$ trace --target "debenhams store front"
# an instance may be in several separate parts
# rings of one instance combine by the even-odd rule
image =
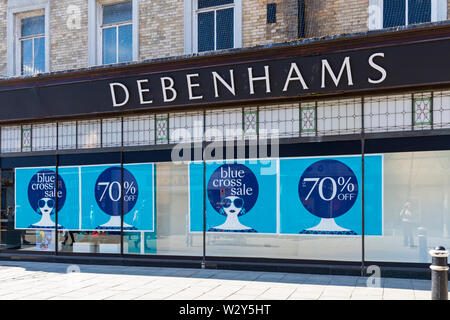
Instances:
[[[439,25],[432,28],[416,28],[395,32],[364,34],[230,51],[224,53],[172,58],[146,62],[3,80],[0,84],[1,126],[1,258],[188,266],[266,268],[278,270],[323,266],[345,266],[344,270],[358,270],[370,264],[425,268],[430,262],[428,250],[438,245],[449,246],[450,216],[450,26]]]

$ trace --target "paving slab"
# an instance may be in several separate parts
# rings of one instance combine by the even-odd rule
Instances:
[[[0,300],[175,300],[348,300],[431,300],[431,280],[382,278],[377,282],[371,282],[365,277],[275,272],[220,270],[212,269],[138,267],[92,265],[76,265],[55,263],[0,261]],[[75,268],[81,272],[67,273]]]

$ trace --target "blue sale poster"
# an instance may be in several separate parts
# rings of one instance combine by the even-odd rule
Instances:
[[[121,214],[123,209],[123,231],[142,231],[155,232],[154,203],[154,165],[150,163],[142,163],[140,164],[128,164],[123,166],[123,181],[121,164],[83,166],[59,167],[57,179],[55,168],[50,167],[32,168],[19,168],[15,170],[16,184],[16,214],[15,225],[16,229],[29,229],[50,230],[55,229],[55,213],[57,207],[58,215],[58,229],[83,231],[94,230],[121,231]]]
[[[48,230],[55,229],[55,223],[56,201],[58,201],[58,228],[63,229],[79,229],[79,205],[78,196],[79,192],[78,177],[78,168],[74,167],[62,168],[58,169],[58,180],[56,177],[56,172],[54,167],[41,167],[39,168],[18,168],[14,171],[16,180],[15,189],[16,214],[15,223],[15,229],[33,229]]]
[[[362,167],[361,156],[343,156],[341,157],[320,157],[280,159],[280,232],[286,234],[327,235],[362,235]],[[364,214],[365,226],[364,235],[382,235],[383,185],[383,155],[366,155],[365,160],[365,175],[371,178],[365,180],[365,210]]]
[[[121,213],[123,208],[124,221],[123,222],[123,230],[128,231],[154,231],[154,199],[153,176],[154,175],[153,164],[142,164],[124,165],[123,170],[123,188],[121,188],[122,178],[121,174],[122,170],[119,164],[86,166],[81,167],[81,184],[82,188],[81,197],[81,201],[83,209],[81,215],[81,226],[82,230],[98,230],[121,231]]]
[[[217,163],[205,163],[206,185],[206,232],[266,233],[277,233],[277,160],[248,160],[240,161]],[[203,163],[191,163],[189,167],[190,189],[190,232],[203,231]]]

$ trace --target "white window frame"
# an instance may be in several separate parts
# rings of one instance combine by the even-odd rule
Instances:
[[[103,5],[113,5],[129,1],[126,0],[108,1],[102,0],[88,0],[88,62],[89,66],[103,65],[102,48],[103,43],[102,36]],[[137,61],[139,57],[139,0],[131,0],[132,4],[132,61]],[[130,24],[129,22],[115,24],[116,26]]]
[[[21,51],[20,46],[21,30],[20,25],[21,19],[18,15],[22,13],[37,11],[38,12],[43,10],[45,18],[45,66],[45,72],[50,72],[50,57],[49,24],[50,4],[50,0],[9,0],[7,7],[7,72],[8,76],[21,75]],[[42,13],[37,13],[36,16],[42,15]]]
[[[198,13],[222,9],[229,8],[234,8],[233,16],[234,16],[233,30],[234,44],[233,48],[242,48],[242,0],[234,0],[234,4],[229,4],[202,9],[198,10],[198,0],[184,0],[184,54],[198,53]]]
[[[371,30],[383,29],[383,0],[369,0],[368,17],[368,29]],[[447,20],[447,0],[431,0],[431,22],[435,22]],[[405,9],[406,27],[408,24],[408,0],[403,0],[406,1]]]

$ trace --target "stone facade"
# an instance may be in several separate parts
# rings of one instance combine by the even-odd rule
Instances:
[[[0,54],[0,76],[5,77],[7,73],[7,7],[11,2],[28,4],[36,2],[50,1],[49,26],[50,30],[49,43],[49,63],[51,72],[84,68],[89,66],[89,41],[88,14],[89,0],[0,0]],[[185,23],[184,6],[187,0],[167,0],[163,1],[147,0],[138,0],[139,7],[138,60],[144,60],[183,55],[185,51],[184,35]],[[250,47],[292,41],[298,39],[298,17],[299,11],[298,0],[242,0],[242,47]],[[332,35],[367,31],[368,12],[369,0],[304,0],[305,8],[305,38],[311,38]],[[276,23],[267,23],[267,7],[269,3],[277,3]],[[98,0],[102,4],[114,3],[122,0]],[[450,15],[450,0],[447,8]]]

